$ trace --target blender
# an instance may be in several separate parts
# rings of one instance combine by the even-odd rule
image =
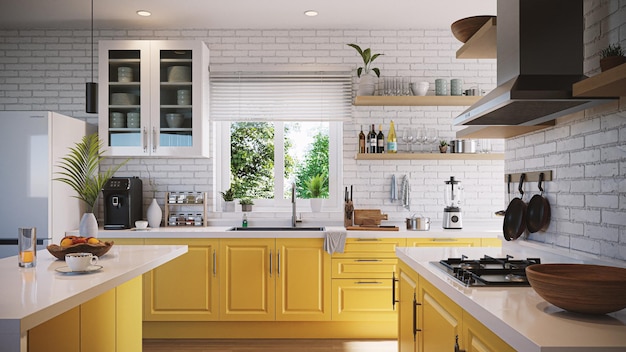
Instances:
[[[454,176],[451,176],[449,180],[445,181],[446,187],[444,191],[444,199],[446,206],[444,209],[443,224],[444,229],[462,229],[461,209],[460,208],[462,187],[459,185],[460,181],[455,180]]]

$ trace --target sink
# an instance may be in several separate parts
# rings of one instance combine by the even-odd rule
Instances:
[[[294,231],[298,232],[303,231],[325,231],[325,227],[233,227],[227,230],[230,231],[265,231],[269,232],[280,231]]]

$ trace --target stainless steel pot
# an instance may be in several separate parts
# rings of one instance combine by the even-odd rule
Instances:
[[[413,217],[411,218],[406,218],[406,226],[407,230],[416,231],[428,231],[430,228],[430,218],[428,217]]]
[[[476,153],[476,140],[466,139],[464,140],[462,140],[463,146],[463,153]]]

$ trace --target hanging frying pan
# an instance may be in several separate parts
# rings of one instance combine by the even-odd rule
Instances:
[[[514,198],[509,204],[506,211],[503,226],[503,233],[506,240],[514,240],[520,237],[526,228],[526,203],[522,200],[524,192],[523,191],[523,185],[526,175],[521,173],[518,189],[520,193],[520,197]]]
[[[530,233],[534,233],[546,229],[549,223],[551,215],[550,205],[547,199],[543,196],[544,190],[542,186],[544,179],[544,172],[539,174],[538,189],[542,192],[539,194],[535,194],[528,203],[526,218],[526,227]]]

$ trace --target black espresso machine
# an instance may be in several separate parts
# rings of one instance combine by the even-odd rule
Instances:
[[[105,185],[102,190],[104,198],[104,230],[124,229],[128,229],[134,226],[135,221],[142,219],[142,210],[143,202],[142,183],[141,179],[137,177],[112,177]]]

